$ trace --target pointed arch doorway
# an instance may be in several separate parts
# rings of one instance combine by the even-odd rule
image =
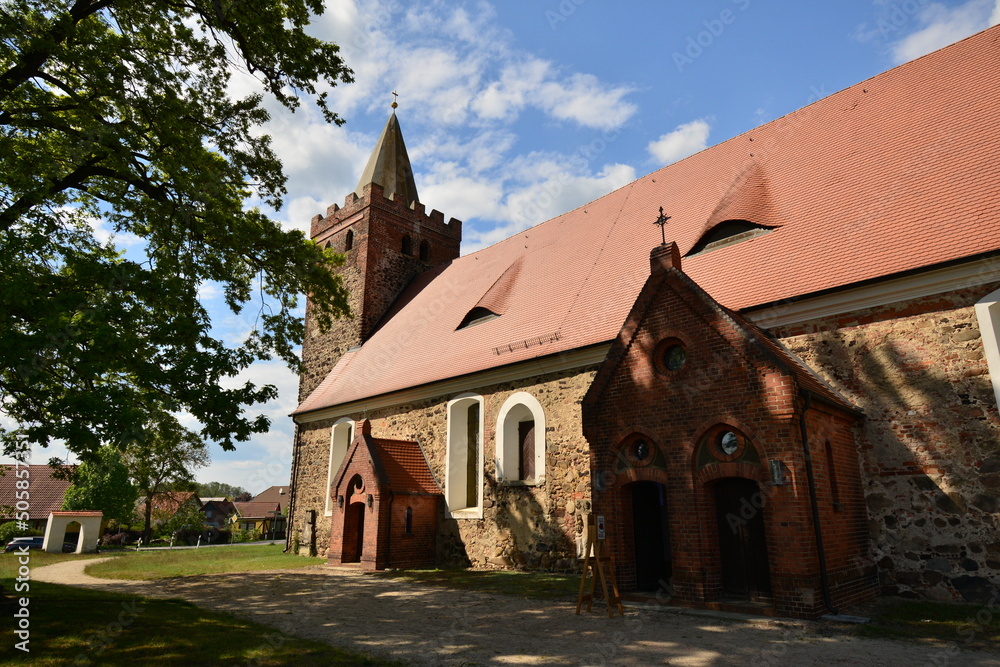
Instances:
[[[733,600],[766,601],[771,599],[770,571],[766,540],[762,493],[757,482],[750,479],[733,477],[720,479],[714,484],[714,491],[718,523],[720,562],[724,597]]]
[[[642,592],[669,591],[672,572],[670,534],[666,503],[666,490],[664,485],[653,481],[640,481],[627,485],[632,507],[633,529],[633,548],[636,577],[636,590]]]

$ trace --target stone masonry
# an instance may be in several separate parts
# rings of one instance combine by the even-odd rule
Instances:
[[[791,326],[776,331],[786,345],[864,410],[866,417],[860,433],[871,535],[884,593],[986,602],[1000,577],[1000,420],[988,372],[973,304],[999,285],[989,284]]]
[[[438,556],[441,565],[461,565],[571,569],[576,566],[576,539],[582,529],[578,508],[587,505],[590,499],[590,468],[588,447],[580,429],[580,401],[593,380],[595,369],[589,368],[483,387],[471,387],[467,389],[484,397],[485,425],[484,519],[450,519],[443,508],[439,525]],[[545,484],[537,486],[515,486],[496,482],[496,429],[498,413],[507,398],[520,390],[532,394],[542,405],[547,419]],[[421,445],[440,486],[444,488],[447,435],[447,395],[368,413],[374,437],[416,441]],[[317,512],[316,544],[319,555],[326,556],[330,534],[330,517],[324,517],[328,452],[333,419],[300,426],[298,462],[297,502],[291,524],[300,530],[309,509]],[[362,414],[347,416],[360,421]]]

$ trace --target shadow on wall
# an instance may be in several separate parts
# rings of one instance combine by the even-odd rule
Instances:
[[[910,318],[912,326],[902,329],[889,313],[871,324],[786,338],[785,344],[827,379],[836,383],[864,412],[862,457],[871,535],[885,593],[945,600],[960,599],[983,604],[1000,593],[1000,525],[995,515],[1000,509],[1000,420],[972,306],[953,310],[939,310]]]
[[[442,510],[439,544],[439,561],[443,567],[491,566],[505,568],[559,570],[572,570],[575,566],[575,546],[566,535],[562,525],[536,496],[543,488],[522,484],[498,483],[492,473],[485,474],[486,500],[483,519],[451,519],[446,510]],[[478,530],[466,531],[467,539],[489,543],[466,543],[461,534],[459,521],[476,522]],[[488,554],[483,562],[474,562],[468,557],[470,552]],[[496,530],[487,530],[492,525]]]

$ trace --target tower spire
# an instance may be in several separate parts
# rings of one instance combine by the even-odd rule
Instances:
[[[355,193],[361,197],[364,186],[373,183],[380,185],[383,189],[384,196],[391,199],[395,193],[401,195],[408,206],[419,200],[411,166],[397,118],[395,114],[396,102],[392,104],[393,110],[360,178]]]

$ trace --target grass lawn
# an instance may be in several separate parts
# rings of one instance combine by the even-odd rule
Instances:
[[[516,571],[497,570],[434,569],[432,570],[402,570],[390,572],[378,572],[374,575],[399,579],[410,582],[437,585],[460,590],[468,590],[513,595],[525,598],[547,600],[577,597],[581,575],[575,574],[559,574],[540,572],[529,573]]]
[[[96,577],[131,580],[152,580],[170,577],[277,569],[298,568],[322,564],[325,559],[304,557],[282,553],[283,544],[208,547],[197,549],[156,550],[150,551],[127,551],[117,554],[112,560],[88,566],[85,573]]]
[[[1000,642],[1000,605],[993,606],[909,600],[887,597],[877,601],[869,623],[858,627],[857,634],[861,636],[923,641],[956,643],[960,646],[971,649],[985,649],[996,650]]]
[[[228,614],[206,611],[181,600],[161,600],[31,581],[27,592],[15,592],[18,556],[13,554],[0,554],[0,582],[8,599],[0,611],[0,657],[3,664],[62,665],[135,665],[249,664],[260,665],[398,665],[289,635]],[[123,562],[162,554],[165,561],[176,560],[189,553],[197,557],[199,551],[219,551],[213,558],[230,563],[227,569],[215,569],[194,557],[187,567],[189,573],[238,571],[243,558],[219,558],[223,556],[247,555],[256,564],[276,562],[272,553],[233,552],[222,553],[220,548],[181,552],[148,552],[115,558]],[[14,634],[16,621],[13,615],[20,607],[11,597],[29,598],[30,653],[22,653],[14,647],[21,639]],[[63,561],[94,557],[31,551],[31,569]],[[247,550],[258,550],[262,547],[240,547]]]

